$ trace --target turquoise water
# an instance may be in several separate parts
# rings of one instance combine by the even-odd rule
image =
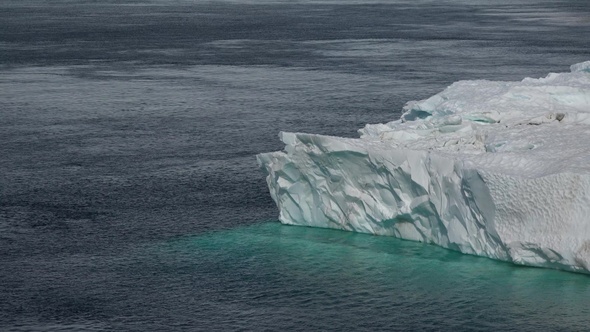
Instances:
[[[461,254],[434,246],[391,238],[333,230],[281,225],[277,222],[268,222],[245,227],[176,239],[150,249],[170,271],[184,271],[186,279],[176,274],[177,282],[195,282],[193,301],[201,301],[203,311],[196,313],[197,319],[214,320],[221,329],[239,328],[309,330],[439,329],[484,330],[585,330],[590,322],[590,283],[587,275],[527,267]]]

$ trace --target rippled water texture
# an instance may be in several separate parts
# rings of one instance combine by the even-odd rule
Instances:
[[[395,239],[323,230],[280,226],[276,220],[278,214],[254,157],[257,153],[281,149],[278,131],[308,132],[353,137],[363,124],[394,120],[406,101],[428,97],[459,79],[519,80],[526,76],[539,77],[551,71],[568,71],[569,65],[590,59],[590,3],[583,1],[313,1],[177,1],[5,0],[0,1],[0,330],[326,330],[584,330],[588,325],[588,276],[549,270],[518,267]]]
[[[246,325],[273,330],[285,328],[289,330],[373,330],[377,329],[400,330],[469,330],[474,331],[505,330],[528,331],[551,330],[583,330],[587,328],[590,310],[587,306],[590,288],[587,276],[534,268],[519,268],[509,264],[457,253],[433,246],[384,237],[330,230],[280,225],[276,223],[266,223],[249,227],[176,240],[156,249],[153,255],[170,266],[182,266],[186,276],[178,277],[178,283],[199,284],[195,292],[204,299],[213,297],[195,317],[205,319],[213,317],[225,326],[238,327]]]

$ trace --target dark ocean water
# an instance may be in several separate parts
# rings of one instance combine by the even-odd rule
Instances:
[[[0,330],[115,330],[358,331],[362,330],[581,331],[590,329],[590,278],[585,275],[510,265],[398,239],[327,230],[282,226],[276,220],[278,213],[255,162],[255,154],[282,149],[276,133],[283,130],[354,137],[363,124],[395,120],[405,101],[426,98],[459,79],[518,80],[568,70],[571,64],[590,59],[590,2],[584,1],[226,1],[187,1],[0,0]]]

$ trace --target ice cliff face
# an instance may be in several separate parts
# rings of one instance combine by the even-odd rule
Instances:
[[[397,237],[436,244],[453,250],[527,265],[547,267],[590,273],[590,61],[571,66],[571,73],[550,74],[540,79],[527,78],[519,82],[462,81],[455,83],[442,92],[425,100],[407,103],[402,119],[384,124],[368,125],[360,130],[361,138],[353,139],[298,133],[280,133],[281,140],[286,144],[285,151],[257,155],[259,165],[265,170],[271,195],[280,210],[280,221],[287,224],[334,228]]]

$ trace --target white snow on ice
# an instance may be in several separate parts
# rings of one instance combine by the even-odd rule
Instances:
[[[571,66],[571,73],[553,73],[541,79],[526,78],[520,82],[464,81],[456,82],[440,93],[424,100],[406,103],[401,119],[384,124],[365,125],[358,139],[283,132],[279,135],[286,146],[284,151],[260,154],[257,158],[260,166],[265,170],[271,195],[280,210],[279,220],[286,224],[333,228],[391,236],[431,243],[462,252],[522,264],[590,273],[590,61]]]

